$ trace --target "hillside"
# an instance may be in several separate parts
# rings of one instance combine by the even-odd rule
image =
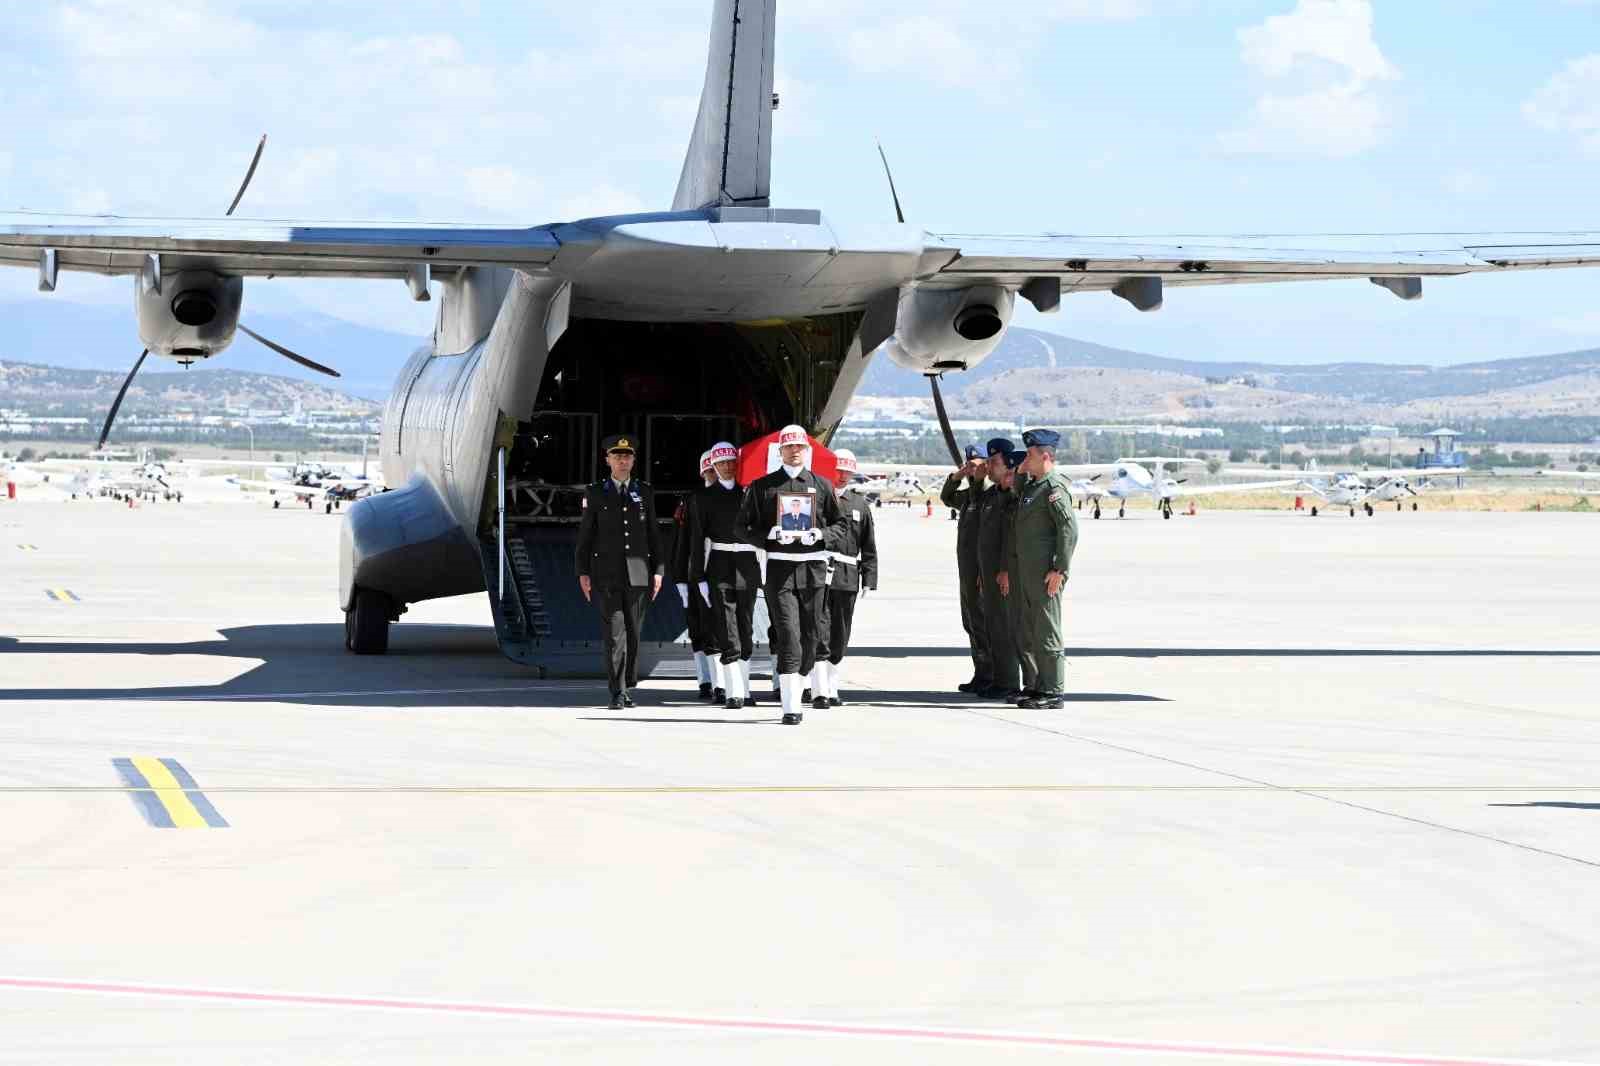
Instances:
[[[186,371],[142,371],[130,386],[122,411],[128,415],[161,415],[182,408],[210,412],[226,408],[287,411],[299,406],[305,410],[361,414],[377,413],[381,406],[377,401],[352,395],[316,381],[303,381],[279,375],[218,368],[199,370]],[[113,401],[126,372],[67,368],[0,360],[0,405],[25,408],[35,414],[102,416]]]

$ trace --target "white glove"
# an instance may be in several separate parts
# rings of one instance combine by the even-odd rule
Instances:
[[[766,536],[768,540],[778,540],[782,541],[784,534],[778,525],[773,525]]]
[[[814,545],[822,539],[822,530],[813,528],[803,531],[800,536],[803,543],[807,545]]]
[[[688,585],[685,583],[678,583],[676,587],[683,605],[686,609],[689,603],[688,594]]]
[[[713,606],[708,582],[702,581],[698,583],[698,588],[702,598],[708,607]]]
[[[780,531],[778,535],[779,543],[785,545],[792,545],[804,534],[794,531]]]

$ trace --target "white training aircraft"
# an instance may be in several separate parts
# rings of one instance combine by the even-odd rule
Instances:
[[[1101,497],[1118,499],[1118,518],[1125,517],[1126,504],[1131,499],[1152,499],[1165,520],[1173,516],[1173,499],[1267,490],[1300,484],[1299,479],[1289,479],[1194,486],[1185,486],[1186,479],[1167,476],[1167,467],[1206,465],[1204,460],[1189,458],[1156,457],[1123,458],[1112,464],[1075,465],[1063,468],[1069,473],[1100,471],[1095,477],[1074,482],[1074,486],[1085,484],[1092,506],[1092,516],[1097,519],[1101,516]],[[1105,473],[1111,473],[1111,480],[1102,487],[1092,483]]]
[[[858,480],[846,486],[845,491],[857,493],[871,499],[898,499],[927,494],[928,490],[919,477],[908,471],[896,470],[886,474],[858,475]]]
[[[1361,476],[1353,472],[1339,472],[1330,478],[1322,477],[1305,478],[1295,484],[1316,496],[1329,505],[1347,508],[1351,518],[1355,515],[1357,508],[1363,509],[1370,517],[1373,513],[1371,501],[1374,496],[1374,488]],[[1313,505],[1310,512],[1314,518],[1320,512],[1319,506]]]

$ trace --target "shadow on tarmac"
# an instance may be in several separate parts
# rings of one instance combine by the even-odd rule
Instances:
[[[1600,803],[1588,803],[1569,801],[1532,801],[1521,803],[1493,803],[1488,806],[1514,808],[1552,808],[1600,811]]]
[[[1165,657],[1312,658],[1371,657],[1417,658],[1500,657],[1518,658],[1600,657],[1600,650],[1584,649],[1418,649],[1274,648],[1230,648],[1068,647],[1062,652],[1065,658],[1161,658]],[[966,646],[945,646],[899,647],[851,647],[850,655],[890,658],[967,658],[971,653]]]

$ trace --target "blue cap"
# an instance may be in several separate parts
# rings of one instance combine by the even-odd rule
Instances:
[[[1010,439],[997,437],[990,439],[987,443],[987,453],[990,458],[998,454],[1003,455],[1015,449],[1015,446]]]
[[[970,460],[984,457],[983,452],[974,444],[969,444],[965,449],[965,459]]]
[[[1026,450],[1012,450],[1005,453],[1005,462],[1008,469],[1017,469],[1026,458],[1027,454]]]
[[[1023,433],[1023,442],[1026,447],[1056,447],[1060,440],[1060,434],[1055,431],[1047,429],[1032,429]]]

